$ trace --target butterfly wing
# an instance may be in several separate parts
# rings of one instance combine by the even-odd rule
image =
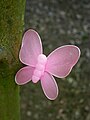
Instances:
[[[30,81],[31,81],[32,76],[35,68],[34,68],[30,66],[26,66],[26,67],[21,68],[17,73],[15,77],[15,81],[18,85],[22,85],[28,83]]]
[[[55,50],[47,57],[47,61],[46,68],[45,70],[51,74],[57,77],[62,78],[66,77],[70,72],[73,67],[77,62],[80,56],[80,49],[77,47],[73,45],[68,45],[60,47]]]
[[[41,78],[41,85],[44,92],[44,93],[48,99],[52,100],[56,99],[56,98],[58,94],[58,87],[56,82],[53,76],[46,72],[44,72],[44,74]]]
[[[22,44],[19,55],[20,61],[24,64],[31,66],[35,66],[36,64],[38,55],[42,53],[42,45],[41,40],[39,34],[35,31],[31,29],[27,30],[29,31],[26,31],[24,35],[22,40]]]

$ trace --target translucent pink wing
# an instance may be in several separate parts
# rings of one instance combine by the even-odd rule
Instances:
[[[43,90],[45,94],[48,99],[52,100],[56,99],[56,98],[58,95],[58,87],[56,82],[54,78],[53,79],[53,75],[52,77],[49,73],[45,72],[43,76],[41,78],[41,85]]]
[[[46,71],[55,76],[61,78],[66,77],[70,72],[72,68],[77,62],[80,56],[80,49],[77,47],[73,45],[65,45],[67,46],[63,46],[58,48],[51,53],[47,58]]]
[[[26,31],[24,35],[22,40],[22,44],[19,56],[21,62],[27,65],[31,66],[35,66],[37,61],[36,62],[38,55],[42,53],[42,45],[41,40],[39,34],[35,31],[31,29],[27,30],[29,31]]]
[[[30,81],[31,81],[32,76],[33,74],[34,68],[30,66],[25,66],[27,67],[24,67],[18,71],[15,77],[15,81],[18,85],[22,85],[28,83]]]

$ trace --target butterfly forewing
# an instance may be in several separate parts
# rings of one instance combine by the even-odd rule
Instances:
[[[63,46],[58,48],[51,53],[47,58],[47,62],[45,71],[46,71],[55,76],[61,78],[66,77],[70,72],[72,68],[77,62],[80,56],[80,52],[79,48],[73,45],[65,45],[67,46]]]
[[[37,58],[41,53],[42,55],[42,45],[40,37],[37,32],[31,29],[28,29],[30,30],[26,31],[23,37],[22,44],[19,55],[20,61],[24,64],[31,66],[34,66],[34,68],[37,62]]]

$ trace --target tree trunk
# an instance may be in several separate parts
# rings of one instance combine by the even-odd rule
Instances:
[[[0,120],[20,120],[20,110],[19,88],[17,84],[16,86],[14,79],[16,72],[20,67],[20,65],[18,55],[19,50],[21,42],[22,33],[24,22],[24,16],[25,0],[0,0]]]

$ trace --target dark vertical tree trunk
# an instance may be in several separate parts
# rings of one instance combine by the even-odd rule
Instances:
[[[20,120],[20,111],[19,94],[19,89],[17,85],[16,85],[14,80],[15,74],[18,69],[20,66],[20,64],[18,58],[18,54],[20,46],[21,41],[22,33],[24,22],[24,16],[25,0],[0,0],[0,120]]]

